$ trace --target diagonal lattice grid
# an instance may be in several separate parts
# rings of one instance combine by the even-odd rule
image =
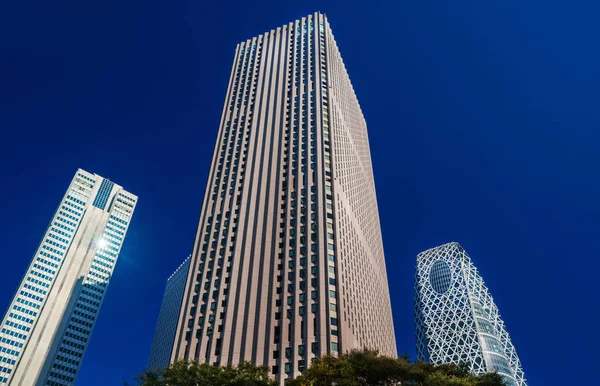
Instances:
[[[447,363],[467,363],[474,374],[481,374],[491,371],[495,371],[504,376],[509,386],[527,386],[522,366],[492,297],[482,278],[464,249],[457,243],[453,242],[420,253],[417,257],[417,269],[415,281],[415,319],[417,350],[418,357],[436,364]]]

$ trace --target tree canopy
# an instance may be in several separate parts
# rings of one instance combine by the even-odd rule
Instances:
[[[208,364],[182,360],[174,363],[167,369],[155,371],[146,371],[135,378],[136,385],[141,386],[256,386],[274,386],[279,384],[275,380],[269,377],[269,371],[268,367],[260,366],[256,366],[248,362],[243,362],[236,366],[231,366],[221,367]]]
[[[394,385],[413,386],[502,386],[506,385],[502,377],[496,373],[490,373],[480,376],[470,374],[467,367],[452,364],[434,365],[421,361],[411,362],[407,355],[397,359],[378,355],[378,351],[368,350],[355,350],[339,356],[326,356],[314,359],[308,369],[300,376],[295,379],[286,382],[286,386],[372,386],[383,385],[390,386]]]
[[[397,385],[408,386],[507,386],[502,377],[496,373],[489,373],[478,377],[469,373],[467,367],[449,364],[435,365],[420,361],[413,362],[406,356],[397,359],[378,355],[378,351],[368,350],[356,350],[337,356],[326,356],[314,359],[302,375],[293,380],[286,380],[286,386],[393,386]],[[262,366],[256,366],[247,362],[234,366],[221,367],[189,361],[178,361],[165,370],[147,371],[135,378],[136,385],[141,386],[273,386],[280,384],[269,376],[269,368]]]

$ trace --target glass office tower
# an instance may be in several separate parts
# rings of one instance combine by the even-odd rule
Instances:
[[[173,345],[179,314],[181,307],[188,270],[190,265],[190,256],[185,260],[168,279],[166,285],[151,350],[147,368],[151,370],[160,370],[168,367],[170,359],[170,353]]]
[[[0,385],[20,386],[43,385],[73,385],[113,271],[137,201],[136,197],[108,179],[78,169],[50,223],[0,326]]]
[[[457,243],[453,242],[420,253],[417,257],[417,268],[415,286],[415,317],[418,357],[436,364],[447,363],[467,363],[473,373],[478,374],[495,371],[504,376],[510,386],[523,386],[527,385],[521,364],[492,297],[482,278],[464,249]]]
[[[184,358],[222,365],[248,361],[268,366],[279,380],[297,375],[309,365],[311,358],[329,353],[338,354],[354,348],[371,347],[391,356],[396,356],[393,322],[366,123],[327,19],[323,14],[315,13],[240,43],[236,50],[186,284],[171,361]]]

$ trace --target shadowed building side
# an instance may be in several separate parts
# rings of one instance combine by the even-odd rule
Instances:
[[[171,349],[173,345],[183,297],[186,279],[190,264],[190,256],[186,259],[168,279],[166,285],[151,350],[147,368],[154,371],[161,369],[167,368],[169,364]]]

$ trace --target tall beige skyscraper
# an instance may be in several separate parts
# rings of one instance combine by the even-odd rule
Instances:
[[[387,355],[396,356],[393,323],[366,124],[327,19],[323,14],[316,13],[238,44],[236,51],[186,284],[171,360],[186,358],[224,365],[247,361],[270,366],[279,379],[296,375],[308,366],[312,357],[364,347],[375,348]]]

